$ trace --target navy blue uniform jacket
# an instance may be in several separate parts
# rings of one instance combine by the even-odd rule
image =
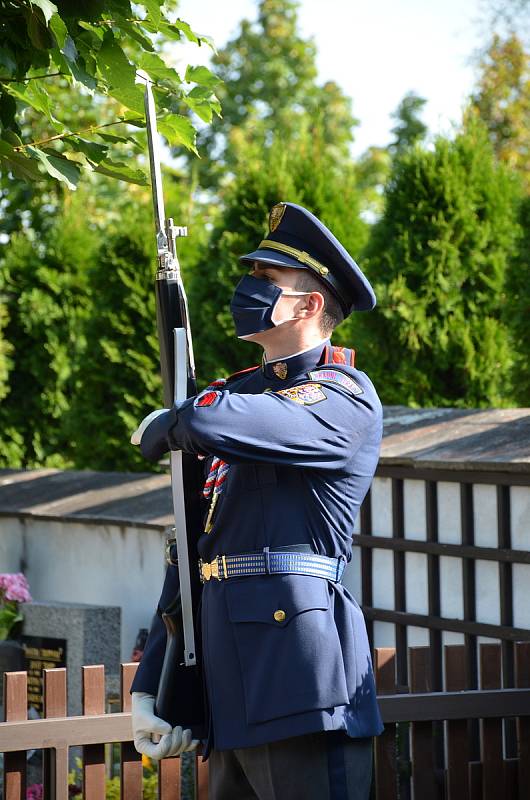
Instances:
[[[287,365],[287,378],[276,377],[273,361],[258,369],[235,376],[202,407],[194,398],[156,418],[144,432],[141,444],[143,455],[154,460],[171,448],[221,458],[231,465],[223,490],[219,496],[211,531],[202,535],[197,545],[202,559],[209,562],[220,554],[236,554],[305,543],[316,553],[351,560],[353,524],[376,468],[382,433],[382,408],[373,384],[363,372],[345,365],[318,365],[324,351],[324,345],[280,361]],[[376,700],[371,660],[364,619],[356,599],[341,585],[316,577],[290,574],[241,577],[206,582],[202,595],[202,643],[210,728],[208,746],[221,750],[256,745],[314,731],[344,729],[354,738],[380,734],[383,728]],[[165,646],[165,627],[156,615],[131,691],[146,691],[156,695]],[[159,604],[163,609],[172,598],[169,567]],[[286,618],[278,623],[273,613],[283,609]]]

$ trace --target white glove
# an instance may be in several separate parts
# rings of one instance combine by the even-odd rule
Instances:
[[[141,422],[139,426],[135,432],[131,436],[131,444],[136,445],[140,445],[142,436],[144,432],[151,422],[155,419],[160,415],[170,410],[170,409],[162,408],[164,409],[158,409],[152,412],[145,417]]]
[[[193,740],[191,730],[176,726],[172,728],[170,724],[154,714],[155,697],[149,693],[141,692],[132,692],[132,723],[134,744],[137,751],[153,759],[157,760],[172,756],[179,755],[183,752],[193,750],[197,747],[199,740]],[[155,744],[150,734],[162,734],[161,739]]]

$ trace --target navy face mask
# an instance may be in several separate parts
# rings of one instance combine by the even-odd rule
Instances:
[[[275,327],[294,318],[283,320],[279,323],[273,322],[272,317],[276,305],[282,295],[292,296],[309,294],[305,292],[299,292],[285,291],[274,284],[264,279],[259,279],[251,275],[245,275],[236,286],[230,305],[230,309],[234,322],[238,338],[243,338]]]

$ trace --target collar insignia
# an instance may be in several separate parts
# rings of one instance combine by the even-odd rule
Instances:
[[[286,378],[288,374],[288,367],[286,363],[281,361],[276,363],[272,367],[273,371],[276,376],[282,380]]]
[[[279,225],[282,219],[285,212],[286,208],[285,204],[281,203],[277,203],[271,210],[269,216],[269,228],[270,232],[274,232]]]

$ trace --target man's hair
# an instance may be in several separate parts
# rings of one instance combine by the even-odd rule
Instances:
[[[329,336],[332,332],[344,319],[344,313],[338,300],[330,289],[307,269],[300,269],[295,288],[297,291],[314,292],[320,292],[324,299],[324,305],[320,321],[320,328],[323,335]]]

